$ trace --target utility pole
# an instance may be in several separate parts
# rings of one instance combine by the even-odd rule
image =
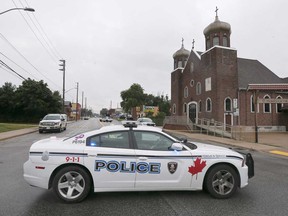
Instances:
[[[65,73],[66,61],[62,59],[62,60],[59,61],[62,62],[58,65],[60,66],[63,67],[58,70],[63,71],[63,113],[65,113]]]
[[[77,122],[78,114],[78,94],[79,84],[77,81],[77,87],[76,100],[76,120]]]

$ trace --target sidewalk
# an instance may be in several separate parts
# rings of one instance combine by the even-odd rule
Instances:
[[[281,132],[283,133],[278,132],[272,133],[273,132],[261,133],[259,135],[259,143],[255,143],[235,140],[233,139],[218,137],[204,134],[184,132],[180,131],[170,130],[171,133],[178,134],[181,136],[189,138],[196,141],[203,142],[211,142],[233,146],[257,151],[268,152],[288,156],[288,132]],[[3,140],[31,133],[38,131],[38,127],[33,127],[31,128],[23,129],[6,132],[0,133],[0,141]]]
[[[261,133],[259,135],[259,142],[257,143],[242,141],[232,139],[213,136],[204,134],[184,132],[171,130],[171,132],[178,134],[196,141],[203,142],[211,142],[233,146],[252,150],[266,152],[288,156],[288,133],[286,132],[279,132],[271,133],[273,132]]]
[[[15,137],[31,133],[38,131],[38,127],[30,127],[32,128],[28,128],[16,130],[5,132],[0,133],[0,141],[3,140],[9,139]]]

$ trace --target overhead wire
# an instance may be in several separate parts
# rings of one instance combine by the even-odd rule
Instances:
[[[25,80],[27,79],[25,78],[20,74],[13,69],[4,62],[1,60],[0,59],[0,64],[11,71],[22,79]]]
[[[40,36],[39,38],[36,33],[23,14],[19,11],[19,12],[26,23],[34,35],[41,45],[45,50],[53,61],[58,64],[59,64],[58,59],[63,59],[61,55],[55,47],[51,41],[38,20],[34,14],[33,12],[31,16],[29,13],[26,13],[30,20]],[[50,79],[42,73],[15,48],[0,32],[0,35],[5,41],[9,43],[10,46],[12,46],[14,50],[24,58],[26,62],[27,62],[38,72],[44,77],[60,89],[62,89]],[[29,72],[10,59],[2,53],[1,54],[3,55],[23,70],[29,73]],[[25,0],[24,0],[27,6],[30,8],[29,3]],[[22,0],[19,0],[19,1],[23,8],[25,7],[21,1]],[[12,1],[16,8],[17,6],[14,0],[12,0]],[[42,39],[44,42],[40,41]]]
[[[21,11],[19,11],[20,14],[26,23],[27,25],[30,29],[36,38],[42,46],[53,61],[57,63],[57,62],[49,51],[44,45],[35,32],[31,26],[28,22],[24,15],[23,15]],[[18,7],[16,3],[15,4],[14,0],[11,1],[14,3],[15,7]],[[29,13],[28,16],[29,18]],[[22,5],[22,2],[21,3]]]
[[[31,76],[35,78],[36,80],[37,78],[35,76],[21,66],[7,56],[1,52],[0,53],[0,54],[6,58],[10,61],[12,62],[20,68],[26,72]]]
[[[9,41],[2,33],[0,33],[0,37],[8,43],[22,58],[32,67],[39,73],[52,83],[59,88],[59,86],[51,80],[40,71],[23,55],[19,50],[18,52],[18,49],[11,43]]]
[[[32,15],[34,18],[36,22],[41,30],[41,31],[37,28],[39,31],[40,32],[42,32],[47,40],[47,42],[48,46],[52,49],[51,50],[55,55],[58,59],[63,59],[61,55],[53,44],[44,30],[44,29],[38,20],[35,14],[33,12]],[[25,1],[26,3],[29,8],[30,8],[30,6],[26,0]]]

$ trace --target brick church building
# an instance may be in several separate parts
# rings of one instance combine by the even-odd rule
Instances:
[[[286,131],[288,127],[288,78],[280,78],[270,70],[257,60],[238,58],[236,49],[230,47],[230,42],[231,28],[230,24],[219,20],[216,10],[215,21],[208,25],[204,30],[205,45],[206,49],[203,53],[194,50],[194,43],[191,51],[186,50],[182,41],[182,47],[174,53],[173,57],[174,61],[174,70],[171,74],[171,119],[183,118],[195,124],[199,124],[200,120],[205,119],[210,122],[219,122],[230,127],[241,126],[266,130],[279,130]]]

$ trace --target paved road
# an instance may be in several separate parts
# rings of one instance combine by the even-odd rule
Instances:
[[[281,216],[288,215],[287,202],[288,175],[287,162],[286,158],[280,158],[261,152],[253,152],[256,176],[250,180],[248,187],[238,191],[231,199],[225,200],[220,200],[214,199],[204,192],[150,192],[102,193],[92,194],[85,200],[81,203],[71,205],[62,203],[54,196],[53,192],[29,186],[23,179],[23,174],[22,165],[28,158],[28,151],[31,144],[37,139],[53,136],[65,136],[88,130],[99,127],[100,124],[95,118],[88,121],[83,121],[71,124],[66,132],[51,134],[43,134],[35,133],[0,141],[0,216],[16,216],[67,215],[71,216],[78,215],[150,215],[155,215],[159,216],[164,215],[226,215],[237,216],[252,215],[261,216],[266,215]]]

